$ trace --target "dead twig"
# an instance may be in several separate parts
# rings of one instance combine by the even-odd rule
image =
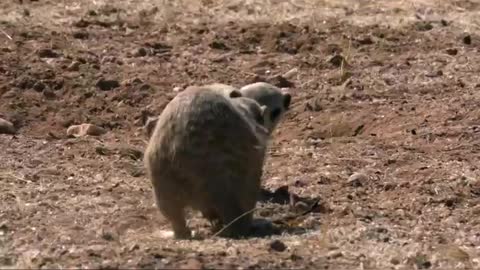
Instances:
[[[0,29],[0,33],[1,31],[9,40],[13,40],[13,38],[7,33],[2,29]]]
[[[217,236],[230,226],[241,218],[257,210],[257,208],[254,208],[244,213],[236,218],[232,221],[226,225],[212,236],[212,238]]]

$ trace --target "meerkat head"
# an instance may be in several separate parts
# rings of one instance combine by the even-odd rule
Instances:
[[[239,89],[241,96],[253,99],[258,102],[262,106],[266,106],[268,109],[267,114],[265,120],[264,126],[268,129],[269,133],[272,133],[278,123],[282,118],[285,112],[289,110],[290,105],[291,101],[291,95],[283,91],[279,88],[271,84],[263,82],[256,82],[258,83],[248,84]]]

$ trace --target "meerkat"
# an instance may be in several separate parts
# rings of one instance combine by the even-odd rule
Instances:
[[[160,211],[172,225],[175,238],[180,239],[191,238],[191,232],[186,223],[184,208],[188,207],[200,211],[217,229],[219,224],[225,225],[242,216],[223,230],[220,236],[239,237],[248,235],[252,227],[253,214],[249,211],[255,207],[260,191],[260,184],[269,131],[260,124],[269,110],[251,99],[239,100],[209,87],[201,86],[187,88],[169,102],[157,119],[150,137],[144,156],[147,174],[151,181],[156,203]]]

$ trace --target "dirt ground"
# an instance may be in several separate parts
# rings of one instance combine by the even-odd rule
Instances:
[[[265,1],[257,0],[121,1],[83,0],[0,1],[0,117],[12,122],[17,129],[17,135],[0,135],[0,268],[249,268],[368,269],[480,269],[480,54],[480,2],[472,0],[437,1],[342,0]],[[273,136],[263,179],[265,188],[286,199],[260,203],[256,215],[283,224],[283,234],[235,241],[211,236],[206,222],[193,212],[191,224],[201,239],[175,242],[168,233],[170,228],[154,205],[149,181],[145,176],[140,155],[146,144],[141,128],[145,114],[158,114],[177,92],[189,85],[218,82],[239,86],[265,79],[280,86],[288,86],[293,97],[291,109]],[[92,123],[108,130],[105,135],[69,138],[65,132],[71,124]],[[318,202],[314,206],[288,199],[289,192],[293,197]],[[287,80],[276,77],[293,69],[299,71]]]

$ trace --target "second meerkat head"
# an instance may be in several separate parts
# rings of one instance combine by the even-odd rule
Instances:
[[[263,126],[268,121],[269,113],[269,109],[266,105],[261,105],[253,99],[245,97],[236,97],[232,98],[232,102],[241,112],[244,115],[248,118],[253,120],[257,124]]]
[[[239,89],[241,96],[253,99],[258,102],[262,106],[266,106],[268,109],[268,117],[266,117],[264,125],[269,131],[269,133],[272,133],[278,123],[282,118],[286,111],[288,111],[290,106],[291,100],[291,95],[283,91],[279,88],[271,84],[263,82],[258,82],[256,83],[248,84]]]

